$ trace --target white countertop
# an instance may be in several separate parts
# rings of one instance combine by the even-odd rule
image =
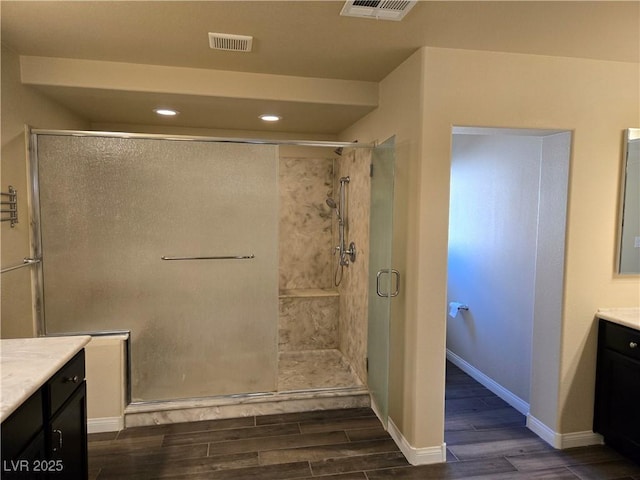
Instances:
[[[603,308],[597,310],[596,317],[603,319],[638,330],[640,330],[640,307],[621,307],[619,308]]]
[[[66,336],[64,337],[46,337],[0,340],[0,421],[4,421],[12,413],[63,366],[91,340],[91,336]]]

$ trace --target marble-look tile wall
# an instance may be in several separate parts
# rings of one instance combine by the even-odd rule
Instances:
[[[365,384],[367,379],[366,368],[368,317],[369,214],[370,210],[370,175],[371,149],[351,149],[345,151],[336,164],[334,191],[338,196],[339,178],[349,175],[350,181],[347,187],[347,212],[348,218],[346,243],[355,242],[357,255],[356,260],[343,270],[343,278],[339,288],[340,298],[339,349],[351,364],[356,373]],[[334,222],[334,229],[337,233],[337,225]],[[333,241],[337,245],[337,234]],[[334,259],[333,265],[338,260]]]
[[[280,212],[279,253],[279,351],[284,352],[329,349],[338,349],[339,301],[337,292],[328,290],[332,288],[332,211],[326,204],[327,195],[332,195],[333,173],[333,158],[323,158],[281,155],[279,169]]]
[[[280,214],[279,237],[279,289],[314,288],[332,288],[331,227],[332,212],[325,202],[328,194],[332,193],[333,165],[333,158],[303,158],[281,157],[279,167]]]

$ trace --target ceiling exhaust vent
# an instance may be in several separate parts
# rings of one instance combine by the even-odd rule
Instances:
[[[384,20],[393,20],[398,21],[402,20],[407,13],[412,9],[418,0],[347,0],[341,12],[341,16],[349,16],[365,18],[370,18]]]
[[[208,33],[209,39],[209,44],[212,49],[241,52],[251,52],[253,37],[251,36],[229,34],[217,33],[212,33]]]

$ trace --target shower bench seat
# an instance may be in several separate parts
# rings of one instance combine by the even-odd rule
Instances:
[[[327,297],[338,297],[339,293],[337,289],[311,288],[299,288],[295,289],[282,289],[279,294],[279,298],[304,298]]]

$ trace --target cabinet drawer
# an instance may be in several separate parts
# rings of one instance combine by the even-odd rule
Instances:
[[[640,360],[640,331],[635,330],[630,328],[607,321],[601,320],[600,329],[601,347],[608,348],[636,360]]]
[[[82,350],[72,359],[47,383],[47,387],[50,401],[49,404],[49,411],[45,413],[50,417],[55,413],[82,383],[85,378],[85,361],[84,350]]]

